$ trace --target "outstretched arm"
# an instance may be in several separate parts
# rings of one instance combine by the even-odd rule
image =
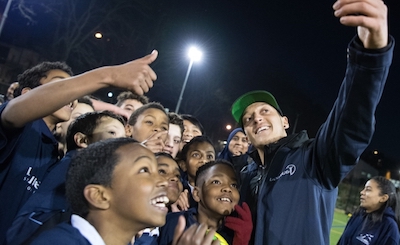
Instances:
[[[379,49],[388,46],[388,36],[387,13],[387,7],[382,0],[337,0],[333,6],[335,16],[340,18],[340,22],[344,25],[357,27],[357,33],[365,48],[370,49]]]
[[[45,84],[33,89],[27,93],[16,98],[9,102],[1,115],[1,123],[3,127],[10,128],[17,128],[22,127],[29,122],[49,115],[72,101],[85,95],[90,94],[99,89],[111,86],[127,89],[141,95],[149,91],[157,77],[155,73],[149,65],[157,58],[158,52],[153,50],[152,54],[121,65],[113,66],[103,67],[89,71],[77,76]]]

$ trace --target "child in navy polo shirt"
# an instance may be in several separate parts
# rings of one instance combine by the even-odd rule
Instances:
[[[206,224],[208,228],[213,228],[222,234],[216,234],[216,239],[220,240],[221,244],[227,245],[231,235],[222,229],[225,221],[225,226],[232,229],[235,233],[233,241],[234,245],[248,244],[250,238],[252,227],[251,214],[247,204],[244,203],[242,207],[238,205],[240,197],[238,189],[238,177],[232,164],[224,160],[215,160],[207,163],[199,167],[195,180],[195,186],[193,192],[193,197],[198,204],[198,208],[192,208],[184,212],[168,213],[167,218],[166,225],[160,228],[159,245],[168,245],[172,243],[174,229],[181,215],[185,216],[187,227],[193,224],[200,223]],[[225,217],[231,214],[235,209],[238,213],[238,217],[230,217],[225,220]]]
[[[155,154],[157,161],[159,174],[165,178],[168,182],[167,189],[167,196],[169,200],[167,206],[170,210],[170,205],[177,201],[183,189],[179,167],[176,161],[172,157],[172,156],[164,152],[160,152]],[[135,237],[134,245],[158,245],[157,241],[159,234],[159,227],[154,228],[150,228],[146,229]]]
[[[152,54],[122,65],[99,68],[71,78],[72,73],[69,67],[63,63],[57,62],[45,62],[24,72],[18,79],[20,86],[18,90],[20,95],[8,102],[0,106],[0,199],[2,203],[0,207],[0,245],[4,242],[6,233],[17,213],[31,195],[38,189],[46,174],[48,167],[54,164],[58,159],[57,142],[52,134],[56,124],[60,122],[69,120],[76,99],[105,87],[112,86],[128,89],[140,94],[148,91],[153,85],[156,75],[149,65],[157,58],[157,50]]]
[[[125,137],[125,131],[122,117],[108,111],[102,111],[100,112],[89,112],[78,117],[71,123],[67,133],[66,140],[68,147],[68,152],[59,163],[50,167],[49,171],[41,186],[28,200],[22,208],[7,233],[7,244],[27,244],[42,232],[51,228],[64,221],[70,220],[70,210],[65,195],[65,177],[72,158],[79,149],[85,148],[90,144],[106,139],[111,138]]]

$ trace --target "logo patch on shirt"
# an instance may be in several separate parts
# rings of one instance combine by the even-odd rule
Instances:
[[[292,176],[296,171],[296,166],[293,164],[289,164],[285,169],[279,176],[275,177],[269,179],[270,182],[275,181],[276,181],[282,177],[283,176],[288,175]]]
[[[369,234],[360,234],[360,235],[355,238],[364,244],[367,245],[369,245],[374,236],[375,235]]]
[[[29,191],[33,191],[34,192],[39,188],[40,184],[40,182],[36,176],[32,175],[31,176],[32,167],[29,167],[24,178],[24,181],[26,181],[28,185],[27,185],[26,189]]]

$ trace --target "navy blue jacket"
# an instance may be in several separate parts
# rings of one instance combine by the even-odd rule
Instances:
[[[265,166],[268,168],[260,182],[258,190],[258,201],[253,207],[256,212],[254,227],[254,244],[260,245],[329,244],[329,236],[337,194],[337,186],[342,179],[355,164],[370,142],[374,131],[375,120],[374,116],[377,105],[381,97],[392,59],[394,41],[391,37],[389,46],[380,51],[363,49],[357,37],[350,44],[348,50],[348,62],[346,74],[333,107],[325,123],[321,126],[314,139],[309,140],[305,131],[289,138],[270,154],[267,145],[265,148]],[[253,158],[256,162],[249,165],[242,171],[242,186],[241,193],[243,201],[247,201],[250,190],[249,181],[256,175],[261,163],[259,156],[255,154]]]
[[[61,245],[90,245],[90,242],[79,232],[80,231],[68,223],[62,223],[52,229],[42,233],[39,237],[32,242],[31,245],[56,245],[54,244]]]
[[[363,210],[357,214],[353,215],[347,224],[345,229],[337,245],[398,245],[400,240],[399,233],[399,229],[397,224],[395,220],[395,216],[393,210],[389,207],[384,210],[384,214],[381,222],[378,223],[371,227],[363,223],[368,219],[368,215]]]
[[[0,198],[1,202],[0,209],[0,244],[4,244],[6,232],[21,207],[22,207],[32,194],[36,192],[46,175],[48,168],[58,160],[58,153],[57,142],[52,133],[42,119],[27,123],[24,127],[17,129],[9,129],[3,128],[0,124]],[[7,103],[0,106],[0,115],[8,104]]]
[[[44,231],[52,228],[62,222],[70,220],[71,211],[65,195],[65,182],[67,173],[72,157],[76,154],[76,150],[73,150],[66,153],[66,155],[58,162],[49,168],[48,172],[40,187],[26,202],[17,215],[7,233],[7,244],[10,245],[27,243]]]

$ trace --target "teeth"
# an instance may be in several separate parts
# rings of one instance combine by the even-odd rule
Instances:
[[[228,202],[232,202],[229,198],[223,197],[224,198],[219,198],[220,201]]]
[[[166,207],[166,205],[169,201],[168,197],[166,196],[161,196],[151,200],[151,204],[156,206],[159,207]]]
[[[266,130],[270,127],[263,126],[265,127],[260,127],[256,132],[257,135],[258,133],[264,130]]]

